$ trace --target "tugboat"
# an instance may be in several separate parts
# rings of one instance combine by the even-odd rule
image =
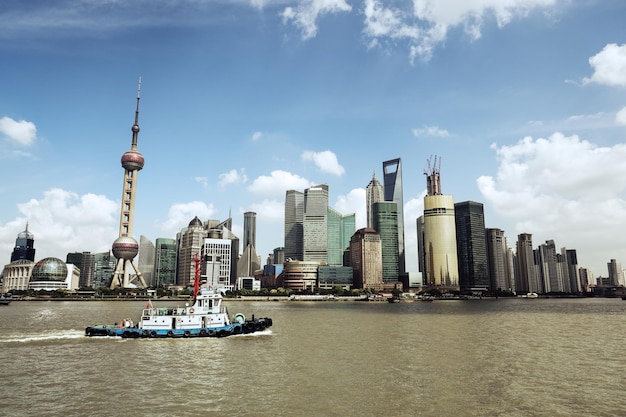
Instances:
[[[8,293],[4,294],[0,294],[0,305],[9,305],[13,299],[12,298],[12,294]]]
[[[205,285],[199,286],[199,268],[196,264],[196,274],[194,286],[194,298],[191,306],[172,308],[153,307],[150,300],[143,310],[139,322],[135,324],[131,319],[124,319],[115,325],[97,325],[86,327],[85,336],[109,336],[127,338],[223,337],[240,334],[248,334],[265,330],[272,325],[272,318],[256,318],[246,319],[242,313],[236,314],[231,321],[226,308],[221,305],[223,297],[221,291],[209,288]]]

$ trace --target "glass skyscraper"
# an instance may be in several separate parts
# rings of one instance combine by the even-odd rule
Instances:
[[[307,188],[304,193],[304,211],[303,234],[303,260],[322,263],[327,263],[328,259],[328,228],[327,224],[328,206],[328,197],[329,199],[328,185],[324,184]]]
[[[303,260],[303,234],[304,212],[304,193],[294,190],[288,190],[286,193],[284,223],[285,221],[284,240],[284,255],[285,259],[299,260]]]
[[[382,260],[382,274],[384,283],[395,283],[399,281],[399,273],[398,224],[398,212],[396,202],[381,201],[373,204],[372,209],[372,218],[375,231],[380,235]]]
[[[330,265],[343,265],[343,252],[348,249],[351,237],[355,231],[355,214],[344,215],[329,207],[327,217],[327,249],[328,253],[327,258],[327,263]]]
[[[158,287],[167,287],[176,283],[177,244],[175,239],[163,238],[157,238],[155,246],[154,271],[154,285]]]
[[[403,201],[402,172],[401,158],[383,161],[384,200],[397,203],[398,221],[398,251],[399,274],[404,276],[406,272],[404,236],[404,227],[403,212],[404,208]]]

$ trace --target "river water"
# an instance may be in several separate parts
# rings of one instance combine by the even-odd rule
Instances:
[[[2,384],[0,388],[0,416],[439,416],[626,416],[626,366],[624,345],[626,302],[619,299],[501,299],[495,300],[440,301],[391,304],[382,302],[253,302],[225,301],[231,314],[239,312],[273,319],[274,326],[260,334],[224,338],[152,339],[85,338],[84,326],[116,322],[127,316],[136,320],[146,302],[95,301],[91,302],[15,302],[0,309],[0,362],[2,366]],[[158,306],[176,306],[171,303],[154,302]]]

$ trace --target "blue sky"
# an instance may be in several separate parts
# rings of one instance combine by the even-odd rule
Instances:
[[[172,237],[196,215],[203,220],[233,217],[235,234],[242,235],[243,211],[257,211],[257,250],[262,257],[283,243],[284,191],[321,183],[329,184],[331,205],[344,214],[356,212],[358,228],[365,224],[365,190],[373,172],[382,179],[382,161],[402,157],[408,271],[417,271],[415,218],[422,213],[427,158],[441,156],[442,190],[457,202],[471,200],[485,204],[486,226],[504,229],[512,248],[519,233],[532,233],[535,246],[552,238],[558,247],[577,248],[579,264],[605,277],[610,258],[626,263],[626,55],[626,3],[620,0],[415,0],[411,1],[341,0],[238,0],[30,1],[8,0],[0,9],[0,245],[7,264],[16,238],[27,222],[36,239],[37,259],[53,255],[63,259],[68,251],[106,251],[117,236],[122,182],[121,155],[130,148],[138,78],[142,77],[139,148],[147,163],[139,175],[133,236]]]

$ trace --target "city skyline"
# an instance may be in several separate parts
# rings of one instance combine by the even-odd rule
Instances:
[[[625,263],[626,246],[617,232],[626,226],[626,200],[622,178],[626,175],[626,38],[623,28],[626,5],[616,1],[591,1],[580,4],[556,0],[515,0],[502,7],[492,2],[426,1],[423,10],[408,3],[338,0],[327,2],[266,1],[196,2],[175,10],[157,0],[159,8],[140,2],[110,5],[86,4],[76,11],[72,2],[10,2],[0,14],[3,29],[0,46],[7,64],[0,69],[3,92],[0,102],[0,168],[5,179],[0,189],[0,249],[10,255],[16,235],[28,225],[37,242],[37,259],[79,251],[102,252],[110,249],[119,225],[119,155],[127,149],[137,81],[142,76],[141,152],[147,159],[139,180],[133,232],[136,238],[172,238],[197,215],[204,220],[232,217],[234,234],[243,238],[244,212],[257,212],[257,252],[262,258],[283,244],[284,192],[328,183],[330,207],[343,214],[356,213],[356,229],[366,226],[365,189],[373,174],[382,180],[381,161],[402,158],[406,265],[411,275],[417,271],[416,218],[423,213],[424,180],[422,174],[430,155],[441,155],[443,188],[456,202],[473,201],[485,204],[485,227],[502,229],[511,248],[520,232],[532,234],[534,243],[554,240],[560,247],[577,248],[578,264],[604,276],[610,258]]]

